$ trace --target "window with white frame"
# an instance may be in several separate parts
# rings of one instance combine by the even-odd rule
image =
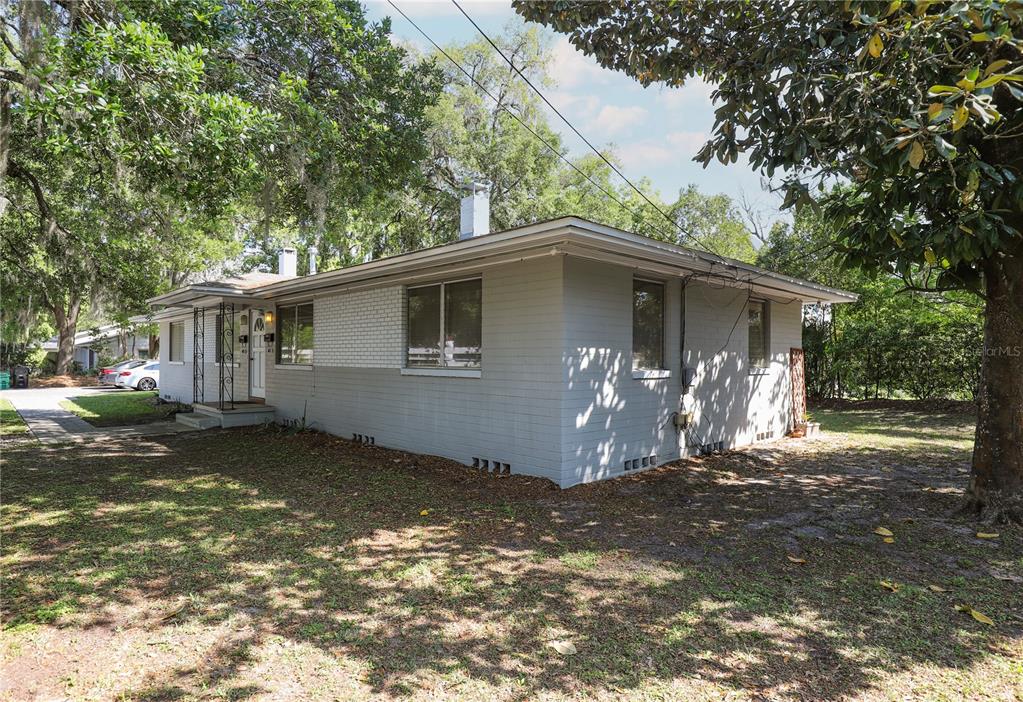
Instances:
[[[169,338],[168,342],[169,354],[169,361],[174,362],[184,362],[184,356],[185,341],[184,336],[184,322],[170,322],[169,327]]]
[[[634,279],[633,286],[633,370],[664,370],[664,285],[658,282]]]
[[[406,363],[408,367],[480,368],[482,339],[482,291],[481,278],[411,287],[407,288],[407,350]]]
[[[278,306],[276,312],[276,364],[285,364],[310,365],[313,361],[313,345],[314,341],[313,316],[313,302],[287,306]]]
[[[762,301],[750,300],[748,307],[748,355],[751,368],[766,368],[768,364],[768,332],[767,303]]]

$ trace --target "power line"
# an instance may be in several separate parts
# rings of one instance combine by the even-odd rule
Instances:
[[[627,184],[657,212],[676,228],[682,235],[696,240],[713,253],[721,258],[725,258],[705,241],[701,241],[694,233],[688,232],[673,218],[665,212],[640,189],[610,160],[585,137],[575,126],[515,64],[462,7],[456,0],[451,0],[454,5],[513,70],[574,133],[606,164]]]
[[[569,166],[582,176],[592,185],[625,210],[642,219],[642,213],[630,207],[615,195],[610,192],[592,178],[564,155],[546,139],[535,130],[520,116],[505,105],[474,77],[457,61],[436,42],[392,1],[388,0],[388,4],[393,8],[407,21],[465,76],[485,94],[493,100],[499,109],[503,109],[534,137]],[[663,237],[664,232],[657,230]]]

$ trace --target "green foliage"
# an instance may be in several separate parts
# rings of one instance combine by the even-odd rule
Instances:
[[[279,220],[321,230],[325,219],[364,200],[373,189],[401,187],[424,153],[421,135],[424,109],[436,98],[437,74],[427,63],[408,63],[406,52],[390,43],[388,24],[367,24],[361,5],[351,0],[205,0],[87,3],[23,0],[5,8],[0,163],[4,196],[1,226],[4,284],[32,290],[49,309],[63,338],[72,333],[83,303],[102,304],[121,314],[143,311],[145,299],[197,271],[216,266],[242,250],[235,230],[258,211],[266,227]]]
[[[918,266],[933,268],[938,286],[974,287],[984,261],[1020,246],[1023,149],[1018,135],[1023,127],[1023,70],[1020,5],[1016,2],[974,0],[951,3],[913,2],[702,2],[523,2],[513,2],[519,14],[568,34],[574,45],[607,67],[628,73],[646,85],[657,81],[674,87],[697,75],[716,83],[716,128],[696,160],[733,162],[745,151],[753,168],[785,173],[788,205],[810,203],[813,185],[838,177],[852,185],[829,203],[829,215],[839,223],[838,240],[849,262],[909,276]]]
[[[757,264],[791,275],[841,287],[859,294],[858,302],[828,308],[817,306],[808,308],[804,318],[803,343],[808,394],[813,398],[860,397],[971,398],[977,393],[983,337],[981,307],[976,299],[965,293],[936,294],[905,290],[904,282],[892,274],[869,275],[861,271],[843,269],[829,243],[834,236],[833,228],[810,210],[804,210],[791,225],[777,224],[758,254]]]
[[[578,215],[598,222],[746,260],[754,258],[749,234],[732,202],[724,195],[704,196],[693,185],[681,192],[675,203],[665,201],[646,178],[636,183],[660,209],[696,236],[687,238],[614,174],[610,166],[594,154],[573,158],[571,167],[561,157],[568,154],[559,133],[551,125],[543,102],[508,66],[483,38],[445,47],[446,52],[471,72],[478,84],[471,81],[438,51],[429,56],[443,71],[444,89],[438,101],[426,110],[426,137],[428,154],[411,188],[377,192],[363,205],[328,221],[321,236],[293,225],[280,227],[266,236],[258,229],[252,233],[248,263],[272,269],[282,242],[298,243],[300,249],[316,244],[322,268],[332,268],[453,241],[458,235],[459,203],[467,180],[483,180],[491,184],[491,226],[494,231],[565,215]],[[535,85],[552,86],[550,39],[538,30],[511,23],[495,41]],[[509,109],[523,121],[553,149],[546,146],[508,113]],[[610,150],[604,155],[614,162],[617,156]]]

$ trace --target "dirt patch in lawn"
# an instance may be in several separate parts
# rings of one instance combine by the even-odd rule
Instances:
[[[61,448],[6,451],[2,568],[5,615],[0,647],[0,699],[66,698],[189,699],[290,699],[601,700],[1014,699],[1023,694],[1023,537],[1018,530],[978,538],[976,525],[951,515],[961,498],[968,471],[969,417],[957,414],[892,416],[887,409],[858,413],[822,412],[822,424],[840,429],[818,441],[783,441],[661,468],[622,479],[560,491],[543,479],[486,476],[445,460],[365,447],[324,435],[237,430]]]
[[[29,386],[35,388],[83,387],[91,387],[99,385],[97,378],[93,376],[65,375],[50,375],[46,376],[32,376],[29,381]]]

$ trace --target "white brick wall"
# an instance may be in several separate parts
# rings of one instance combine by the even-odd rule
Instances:
[[[188,403],[193,403],[193,366],[194,334],[192,313],[188,313],[174,320],[183,322],[185,332],[184,345],[184,362],[180,364],[169,363],[169,321],[160,322],[160,394],[164,399]],[[216,402],[220,393],[220,369],[216,361],[216,323],[217,307],[206,309],[204,330],[204,400],[208,403]],[[237,341],[237,336],[248,333],[241,321],[242,314],[248,316],[248,311],[238,308],[235,313],[235,338],[234,399],[238,401],[248,399],[248,356]]]
[[[400,368],[403,362],[403,287],[396,286],[387,288],[357,291],[315,300],[314,309],[315,363],[319,366],[335,367]]]

